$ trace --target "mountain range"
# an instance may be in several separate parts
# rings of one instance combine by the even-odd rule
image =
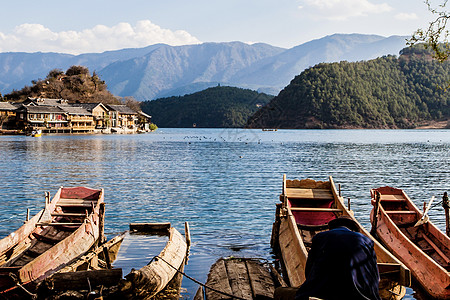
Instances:
[[[356,61],[367,60],[386,55],[397,55],[406,45],[406,37],[398,36],[385,37],[374,35],[350,34],[336,34],[305,43],[289,49],[282,48],[260,43],[250,45],[242,42],[205,43],[196,45],[174,46],[157,44],[142,48],[75,55],[56,53],[34,53],[14,52],[0,53],[0,93],[5,94],[23,87],[40,78],[44,78],[52,68],[64,70],[73,65],[82,65],[97,73],[106,83],[110,92],[121,97],[132,96],[140,101],[187,94],[202,90],[219,84],[244,88],[275,95],[286,86],[297,75],[307,68],[323,62]]]

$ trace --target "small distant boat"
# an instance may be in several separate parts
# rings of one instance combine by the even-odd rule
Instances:
[[[328,222],[342,215],[351,217],[359,226],[359,232],[374,240],[374,247],[377,257],[377,261],[380,277],[379,291],[382,299],[401,299],[406,293],[406,286],[410,286],[410,273],[407,267],[392,255],[361,226],[354,217],[353,212],[344,205],[343,199],[338,192],[331,176],[328,181],[316,181],[311,179],[295,180],[287,180],[284,174],[282,191],[280,198],[281,203],[277,204],[276,217],[273,228],[271,244],[275,251],[280,253],[290,286],[298,288],[305,280],[305,269],[308,253],[312,244],[312,238],[319,232],[328,230]]]
[[[276,131],[279,129],[267,128],[263,128],[262,131]]]
[[[0,298],[21,295],[24,289],[29,291],[34,289],[35,285],[54,273],[63,268],[70,262],[83,254],[91,248],[99,237],[99,219],[100,207],[104,200],[104,191],[82,187],[65,188],[61,187],[50,202],[50,193],[46,193],[45,208],[33,217],[25,222],[23,226],[0,241]]]
[[[450,299],[450,238],[443,233],[430,221],[423,214],[413,203],[403,190],[385,186],[371,190],[371,200],[373,207],[371,217],[372,226],[378,237],[394,255],[406,265],[411,271],[413,275],[428,293],[436,299]]]
[[[34,130],[31,132],[31,136],[34,137],[41,137],[42,135],[42,131],[40,130]]]

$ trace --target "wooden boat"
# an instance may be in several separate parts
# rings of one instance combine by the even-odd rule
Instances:
[[[372,203],[374,207],[371,214],[372,226],[378,237],[392,253],[410,269],[414,277],[427,292],[436,299],[450,299],[450,239],[435,226],[432,222],[428,221],[420,225],[415,226],[417,222],[421,219],[423,215],[406,194],[403,190],[390,187],[382,187],[371,190]]]
[[[292,287],[299,287],[305,280],[305,269],[307,257],[314,235],[322,231],[328,230],[328,222],[342,215],[351,217],[359,226],[360,232],[373,240],[381,279],[379,288],[380,296],[384,299],[401,298],[406,292],[405,286],[410,286],[410,271],[378,242],[357,222],[352,211],[345,206],[342,198],[335,185],[331,176],[328,181],[315,181],[311,179],[297,180],[287,180],[284,174],[282,192],[280,199],[281,203],[277,204],[276,220],[273,227],[271,244],[273,249],[280,254],[287,279]]]
[[[65,188],[61,187],[50,202],[50,193],[46,193],[45,208],[33,217],[25,222],[19,229],[0,241],[0,296],[18,292],[18,286],[31,290],[36,284],[64,267],[70,262],[86,252],[92,247],[99,237],[100,207],[104,205],[104,191],[82,187]]]
[[[51,277],[46,280],[46,285],[52,291],[46,291],[47,294],[53,293],[53,295],[70,290],[78,291],[87,290],[92,290],[91,294],[95,292],[104,299],[148,299],[153,297],[163,290],[177,275],[177,270],[182,271],[187,258],[188,248],[186,241],[180,233],[168,223],[161,223],[143,224],[135,223],[130,225],[130,230],[136,233],[136,228],[140,230],[145,230],[145,233],[149,233],[161,235],[168,235],[168,240],[164,248],[158,256],[150,261],[147,265],[137,270],[132,269],[131,272],[122,279],[122,269],[113,268],[111,269],[104,264],[92,263],[92,260],[99,259],[94,254],[98,255],[104,252],[97,249],[91,252],[79,261]],[[108,249],[116,243],[110,241],[110,244],[106,243],[105,246]],[[86,264],[91,267],[87,270],[79,267]],[[181,278],[178,278],[178,282],[181,283]],[[70,272],[70,270],[78,270],[74,272]],[[91,279],[95,277],[95,281]]]
[[[277,285],[283,284],[276,280],[277,276],[272,276],[272,270],[266,262],[256,259],[231,257],[229,258],[221,258],[214,263],[211,267],[206,284],[207,288],[200,287],[195,295],[194,300],[213,300],[239,298],[251,300],[256,299],[273,299],[276,284]]]

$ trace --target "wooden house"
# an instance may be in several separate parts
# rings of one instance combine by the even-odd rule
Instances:
[[[64,110],[57,106],[31,105],[23,105],[16,110],[16,115],[17,125],[19,129],[24,129],[28,131],[37,130],[41,130],[44,132],[70,132],[69,122],[67,116],[67,114]]]
[[[152,116],[151,116],[147,114],[142,111],[139,111],[138,114],[138,121],[140,129],[141,130],[146,131],[150,131],[150,127],[151,121]]]
[[[133,110],[125,105],[111,105],[107,104],[106,106],[109,110],[110,113],[111,127],[119,127],[119,128],[135,130],[138,123],[138,113]]]
[[[109,127],[110,127],[110,121],[109,110],[106,106],[101,103],[75,103],[71,106],[81,107],[85,109],[92,114],[94,122],[95,129],[105,129]]]
[[[92,113],[88,111],[82,107],[73,106],[69,105],[59,106],[65,113],[71,129],[71,132],[76,133],[84,133],[93,132],[95,128],[94,117],[93,119]]]
[[[0,102],[0,129],[7,129],[12,126],[15,122],[16,111],[17,107],[12,104],[8,102]]]

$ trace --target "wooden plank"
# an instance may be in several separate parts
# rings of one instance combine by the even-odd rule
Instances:
[[[59,291],[72,290],[89,290],[90,287],[101,286],[112,286],[117,284],[122,277],[122,269],[116,268],[117,269],[92,270],[73,272],[58,273],[54,274],[51,278],[46,279],[52,282],[53,290]]]
[[[51,223],[37,223],[37,225],[42,226],[80,226],[84,223],[77,223],[65,222],[57,223],[59,222],[55,222]]]
[[[51,213],[51,216],[55,216],[68,217],[85,217],[86,215],[86,213]]]
[[[74,207],[91,208],[93,205],[91,203],[87,203],[83,204],[71,203],[59,202],[55,205],[57,206],[64,207]]]
[[[171,226],[170,222],[166,222],[168,223],[130,223],[129,225],[130,231],[135,232],[149,233],[168,232]]]
[[[322,200],[334,199],[333,195],[331,191],[332,190],[324,189],[313,189],[291,188],[287,188],[286,190],[286,194],[288,198],[313,199],[324,199]]]
[[[332,208],[327,208],[309,207],[290,207],[291,211],[303,211],[320,212],[340,212],[344,211],[342,209]]]
[[[444,260],[448,265],[450,262],[450,260],[442,251],[433,241],[426,236],[426,234],[423,234],[422,236],[428,243],[439,255],[440,256],[444,259]]]
[[[247,272],[247,268],[245,262],[237,259],[233,259],[229,260],[226,260],[225,263],[229,280],[233,295],[245,299],[252,300],[252,292],[250,284],[250,280]]]
[[[405,197],[404,199],[403,195],[398,195],[386,194],[382,194],[380,200],[383,201],[405,201]]]
[[[66,205],[70,204],[72,205],[79,204],[94,205],[94,207],[97,203],[97,201],[90,200],[76,199],[61,199],[55,204],[58,205]]]
[[[414,211],[398,210],[394,211],[384,211],[388,214],[416,214],[416,212]]]
[[[306,262],[306,249],[302,249],[300,245],[301,236],[297,229],[298,236],[296,235],[295,228],[292,226],[297,226],[293,217],[291,215],[286,219],[281,220],[279,236],[280,252],[281,250],[284,265],[285,265],[288,276],[289,282],[291,286],[299,286],[305,281],[305,277],[304,270]]]
[[[232,291],[228,278],[224,260],[220,259],[213,264],[209,273],[208,278],[206,283],[205,294],[207,300],[229,299],[230,297],[224,295],[216,292],[206,287],[210,287],[228,294],[231,295]]]
[[[268,269],[263,266],[261,262],[253,260],[246,260],[245,262],[247,267],[252,293],[254,299],[268,299],[273,297],[275,289],[274,282],[272,278]]]

